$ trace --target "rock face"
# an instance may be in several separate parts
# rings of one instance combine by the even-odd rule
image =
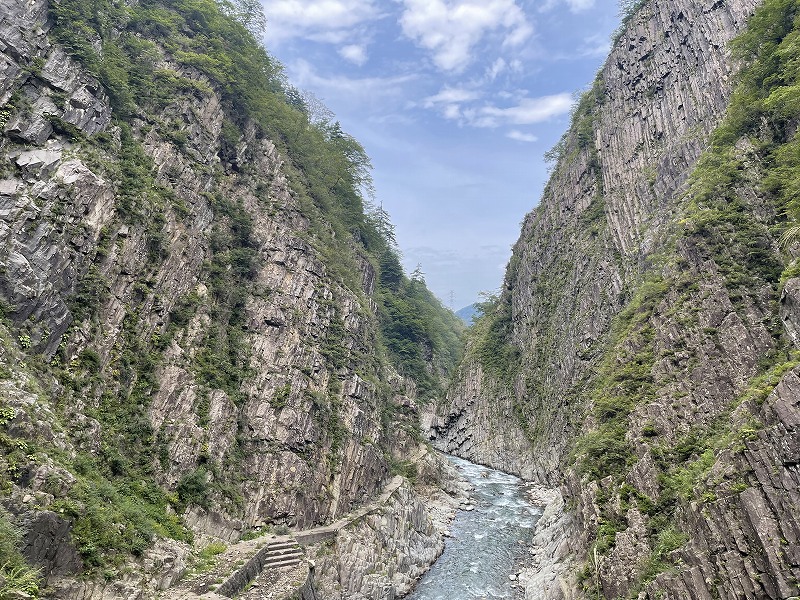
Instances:
[[[578,566],[569,557],[530,580],[530,598],[582,597],[783,598],[798,596],[798,565],[793,551],[799,510],[794,462],[796,394],[796,285],[778,242],[785,206],[764,181],[775,181],[773,148],[791,143],[795,118],[775,114],[774,129],[746,125],[736,112],[749,103],[739,91],[720,131],[710,138],[725,117],[742,61],[732,59],[729,41],[746,30],[762,36],[768,24],[788,23],[772,2],[686,2],[641,2],[625,25],[593,87],[579,102],[572,127],[556,150],[560,157],[539,207],[526,218],[508,270],[502,295],[478,327],[446,401],[425,418],[432,441],[440,448],[550,484],[560,484],[570,512],[562,518],[543,519],[539,536],[546,542],[566,533]],[[748,63],[761,60],[756,41],[745,54]]]
[[[589,133],[572,132],[563,140],[565,158],[555,170],[537,209],[526,217],[507,272],[502,302],[509,304],[510,342],[526,354],[520,371],[510,382],[485,373],[475,358],[468,356],[455,380],[456,385],[431,425],[435,443],[453,450],[464,444],[483,447],[480,452],[464,451],[464,455],[493,466],[498,458],[491,449],[500,445],[509,451],[501,454],[523,456],[514,472],[534,471],[539,479],[557,484],[559,465],[578,423],[571,415],[580,411],[579,392],[596,364],[613,316],[621,310],[678,201],[684,185],[716,124],[720,121],[730,96],[732,68],[727,44],[744,25],[758,2],[744,0],[725,3],[647,2],[622,32],[585,103],[597,101],[589,114],[585,107],[579,117]],[[528,436],[506,423],[515,399],[525,397],[522,419],[511,417],[512,424],[531,417]],[[466,403],[473,403],[471,410],[461,410]]]
[[[534,600],[542,598],[551,598],[559,600],[571,600],[576,597],[571,588],[563,583],[562,578],[565,571],[574,567],[574,551],[570,546],[570,537],[572,524],[570,515],[564,509],[564,498],[557,490],[552,490],[546,498],[541,498],[546,502],[544,511],[537,524],[536,533],[533,540],[533,550],[531,554],[530,565],[519,574],[519,582],[524,587],[526,600]]]
[[[379,270],[380,231],[362,211],[356,142],[331,125],[316,125],[285,100],[271,106],[298,132],[312,132],[340,173],[318,183],[292,161],[319,150],[292,147],[289,132],[273,143],[259,120],[233,103],[230,88],[238,85],[207,66],[219,57],[180,50],[160,30],[164,13],[136,3],[104,7],[118,20],[109,34],[84,3],[0,0],[0,298],[2,305],[3,394],[0,416],[9,433],[0,439],[3,503],[25,533],[24,555],[43,569],[44,581],[68,597],[109,597],[165,588],[185,571],[190,548],[183,542],[155,542],[165,536],[183,540],[235,542],[246,532],[276,525],[302,528],[327,523],[374,496],[415,443],[415,380],[399,375],[382,342],[379,302],[403,291],[403,275]],[[215,1],[196,7],[208,20],[193,21],[170,6],[162,8],[184,24],[177,37],[209,23],[247,41],[245,29],[222,15]],[[427,383],[444,374],[435,349],[425,347]],[[110,582],[72,581],[69,576],[103,567]],[[414,504],[395,519],[425,520],[423,507]],[[157,82],[144,97],[129,92],[149,77]],[[118,577],[130,555],[136,557],[133,576]],[[331,207],[324,193],[342,193]],[[275,88],[259,91],[274,101]],[[147,558],[154,544],[160,559]],[[104,503],[120,511],[108,516]],[[261,77],[270,62],[262,57]]]

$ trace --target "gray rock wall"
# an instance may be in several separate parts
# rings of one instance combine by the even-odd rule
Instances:
[[[435,444],[469,458],[547,482],[558,483],[561,464],[584,409],[580,391],[596,367],[613,317],[621,310],[678,204],[682,187],[725,110],[731,91],[732,66],[726,44],[739,32],[758,3],[754,0],[723,2],[646,2],[618,39],[595,84],[597,103],[590,120],[590,141],[580,142],[577,127],[567,134],[563,153],[537,208],[526,217],[507,275],[503,298],[511,304],[514,345],[523,351],[521,365],[510,383],[492,381],[468,355],[445,402],[430,425]],[[509,407],[518,399],[530,424],[527,435],[509,423]]]

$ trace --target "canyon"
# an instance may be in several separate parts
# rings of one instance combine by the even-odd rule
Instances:
[[[790,0],[653,0],[629,3],[607,61],[574,109],[571,127],[551,154],[553,172],[538,206],[526,217],[501,289],[468,331],[418,280],[403,274],[387,215],[369,201],[369,160],[360,144],[332,121],[318,118],[249,30],[214,0],[111,2],[107,0],[0,0],[0,565],[0,597],[110,599],[219,597],[395,599],[407,593],[441,553],[451,518],[469,503],[469,489],[434,448],[538,483],[542,510],[519,582],[527,599],[800,598],[800,301],[797,109],[797,7]],[[266,564],[298,566],[278,582]]]

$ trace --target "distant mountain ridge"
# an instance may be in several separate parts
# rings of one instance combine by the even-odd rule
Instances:
[[[482,314],[478,307],[477,302],[462,308],[455,313],[467,326],[472,325],[474,318]]]

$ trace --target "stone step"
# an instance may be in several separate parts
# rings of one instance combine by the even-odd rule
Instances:
[[[276,552],[269,551],[263,555],[265,559],[273,558],[277,557],[294,556],[300,556],[305,555],[303,551],[299,549],[286,549]]]
[[[288,559],[298,558],[302,559],[305,553],[301,552],[288,552],[286,553],[276,554],[274,555],[268,554],[263,557],[263,564],[268,565],[276,561]]]
[[[279,542],[281,543],[268,544],[266,547],[269,552],[286,550],[295,549],[299,549],[299,545],[295,542]]]
[[[251,582],[259,577],[266,571],[273,569],[296,568],[304,562],[305,553],[294,538],[284,539],[268,542],[257,551],[252,557],[217,588],[217,593],[231,598],[235,596]]]
[[[276,569],[286,567],[292,567],[300,564],[303,562],[301,558],[293,557],[291,558],[283,558],[279,560],[265,562],[263,566],[263,571],[270,569]]]

